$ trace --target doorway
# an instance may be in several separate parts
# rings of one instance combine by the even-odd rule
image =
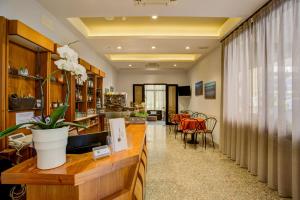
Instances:
[[[133,101],[138,104],[142,102],[145,102],[146,109],[148,112],[153,111],[154,114],[156,110],[157,111],[161,111],[161,117],[158,118],[159,120],[164,122],[168,125],[170,123],[168,118],[169,114],[174,113],[178,113],[178,85],[176,84],[134,84],[133,87]]]
[[[166,85],[164,84],[146,84],[144,85],[145,91],[145,106],[148,113],[149,114],[156,114],[157,116],[157,120],[160,121],[165,121],[166,111]]]

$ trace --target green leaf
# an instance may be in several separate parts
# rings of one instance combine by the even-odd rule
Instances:
[[[36,125],[42,128],[41,126],[42,126],[46,125],[40,122],[25,122],[27,123],[22,123],[8,128],[5,130],[1,132],[0,133],[0,138],[1,138],[8,135],[12,133],[18,129],[25,125]]]
[[[70,122],[62,122],[58,124],[57,123],[56,128],[60,128],[66,126],[73,126],[82,128],[86,129],[87,127],[83,125]]]
[[[62,106],[57,108],[51,113],[50,117],[51,119],[50,128],[55,128],[56,124],[59,119],[63,117],[68,108],[68,105],[64,105]]]

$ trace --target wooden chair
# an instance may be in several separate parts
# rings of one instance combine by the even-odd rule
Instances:
[[[175,113],[171,112],[171,114],[170,112],[168,116],[169,128],[169,134],[170,134],[172,130],[172,126],[173,128],[173,130],[176,135],[176,133],[177,125],[177,123],[173,121],[173,116],[174,118]],[[176,136],[175,134],[175,138]]]
[[[213,132],[217,122],[217,119],[213,117],[208,117],[210,118],[205,119],[205,128],[202,130],[196,133],[199,134],[197,133],[203,134],[202,137],[203,138],[204,136],[204,146],[206,150],[206,134],[210,134],[211,136],[213,147],[215,150],[215,147],[213,139]]]

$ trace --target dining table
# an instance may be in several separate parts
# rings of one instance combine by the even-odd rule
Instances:
[[[205,123],[205,119],[201,118],[185,118],[180,121],[180,128],[183,132],[189,130],[193,130],[198,129],[198,131],[201,130],[205,130],[206,126]],[[189,144],[193,144],[198,143],[195,139],[195,134],[194,132],[191,136],[191,140],[188,141]],[[200,126],[198,127],[197,127],[199,124],[200,122]]]
[[[180,113],[178,114],[174,114],[172,118],[172,122],[179,123],[180,123],[182,119],[190,118],[191,117],[190,114]]]

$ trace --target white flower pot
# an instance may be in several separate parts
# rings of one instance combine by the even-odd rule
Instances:
[[[37,155],[37,168],[42,169],[49,169],[57,167],[63,165],[66,161],[66,149],[68,138],[68,133],[69,127],[62,127],[64,128],[52,129],[39,130],[33,129],[31,130],[33,135],[34,148],[36,149]]]

